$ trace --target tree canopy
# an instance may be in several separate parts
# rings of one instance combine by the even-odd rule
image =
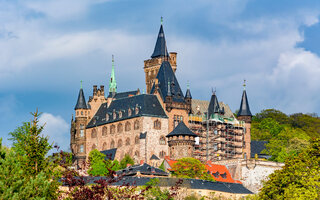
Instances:
[[[269,176],[269,180],[265,182],[264,186],[259,194],[259,199],[302,199],[319,199],[320,197],[320,139],[312,139],[309,146],[297,155],[290,155],[285,162],[285,166],[280,170],[275,171],[274,173]]]
[[[186,158],[182,158],[178,160],[177,161],[177,162],[173,164],[172,169],[174,175],[181,178],[197,178],[201,179],[214,181],[214,180],[211,175],[207,173],[207,169],[206,169],[205,165],[195,158],[188,157]]]

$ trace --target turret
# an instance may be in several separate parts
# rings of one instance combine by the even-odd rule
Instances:
[[[181,158],[188,157],[193,157],[193,154],[195,142],[195,137],[197,137],[197,135],[190,130],[185,124],[183,121],[176,126],[174,130],[167,135],[169,148],[169,154],[171,159],[177,160]]]
[[[245,136],[244,141],[245,139],[244,156],[246,158],[250,158],[251,154],[251,123],[252,115],[250,110],[247,96],[246,91],[246,82],[244,79],[244,83],[243,85],[244,87],[242,96],[241,101],[239,112],[237,114],[237,119],[245,122]]]
[[[114,95],[117,91],[117,85],[115,76],[114,63],[114,57],[112,54],[112,68],[111,75],[109,83],[109,95],[115,96]]]
[[[192,110],[191,107],[192,97],[189,86],[189,81],[187,84],[187,89],[185,97],[185,101],[188,108],[188,112],[190,115]]]
[[[216,113],[217,114],[224,114],[224,108],[221,109],[217,98],[215,90],[214,92],[213,90],[212,94],[208,108],[208,117],[209,119],[214,117]]]

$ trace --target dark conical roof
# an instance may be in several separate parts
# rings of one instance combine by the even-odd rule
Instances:
[[[188,136],[192,136],[197,137],[197,135],[190,130],[185,124],[183,121],[179,123],[172,132],[171,132],[165,137],[176,136],[183,135]]]
[[[192,97],[189,87],[186,92],[185,98],[189,98],[192,99]]]
[[[168,54],[167,50],[165,37],[162,24],[161,24],[158,36],[155,47],[154,51],[151,57],[152,58],[163,56],[168,56]]]
[[[242,97],[239,111],[237,115],[238,116],[252,116],[249,106],[248,100],[247,97],[246,90],[244,90],[243,93]]]
[[[213,93],[211,97],[211,98],[208,109],[208,113],[209,119],[213,114],[217,113],[220,113],[221,111],[218,101],[217,97],[215,93]]]
[[[75,107],[75,111],[77,109],[87,109],[87,107],[84,95],[83,89],[81,88],[79,92],[77,103]]]
[[[184,96],[178,82],[176,77],[169,62],[167,61],[163,61],[160,68],[156,78],[158,79],[158,81],[161,97],[162,95],[163,101],[164,101],[168,95],[168,92],[171,92],[171,95],[174,102],[184,102]],[[153,85],[153,86],[150,93],[153,94],[155,89],[155,85]],[[168,86],[168,81],[170,84],[170,86]]]

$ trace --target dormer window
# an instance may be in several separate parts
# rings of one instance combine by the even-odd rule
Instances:
[[[116,113],[114,109],[113,112],[113,119],[116,119]]]
[[[109,114],[107,112],[106,117],[106,121],[109,121]]]
[[[132,112],[132,111],[129,107],[128,112],[128,116],[131,116]]]
[[[139,112],[139,108],[137,106],[135,109],[135,114],[137,115]]]
[[[122,111],[119,111],[119,118],[122,118]]]

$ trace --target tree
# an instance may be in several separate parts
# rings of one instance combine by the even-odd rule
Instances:
[[[207,169],[206,169],[205,165],[195,158],[187,157],[188,158],[183,158],[179,159],[176,163],[173,164],[172,169],[174,175],[181,178],[197,178],[207,180],[214,181],[214,180],[211,175],[207,173]]]
[[[13,132],[9,133],[13,138],[8,139],[13,141],[13,149],[16,153],[21,162],[25,172],[29,175],[35,176],[42,171],[47,170],[49,170],[53,168],[48,166],[53,164],[46,155],[52,147],[48,141],[48,137],[44,137],[41,133],[44,127],[38,125],[39,120],[38,119],[40,115],[37,110],[36,112],[32,113],[33,117],[32,122],[27,122],[23,123],[23,126],[19,127]],[[48,174],[51,171],[47,171]]]
[[[284,113],[278,110],[274,109],[265,109],[255,115],[254,115],[252,120],[257,122],[261,122],[262,120],[267,118],[271,118],[275,120],[281,124],[286,124],[290,121],[289,120],[288,116]]]
[[[285,165],[282,170],[277,170],[269,176],[269,180],[265,182],[263,187],[259,195],[259,199],[302,199],[319,199],[320,197],[320,139],[313,139],[307,149],[305,149],[297,155],[292,155],[286,160]]]
[[[57,199],[59,194],[58,189],[59,184],[58,184],[57,180],[47,174],[47,170],[43,170],[35,174],[26,173],[26,170],[30,170],[24,166],[28,161],[28,157],[17,154],[14,150],[3,147],[0,140],[0,179],[0,199],[8,200],[15,199]]]
[[[96,148],[89,153],[89,158],[90,168],[88,171],[89,174],[93,176],[106,176],[110,173],[108,168],[111,164],[111,161],[109,160],[105,160],[105,154],[99,152]]]
[[[129,156],[131,155],[126,154],[124,158],[120,161],[120,168],[122,169],[126,168],[128,164],[133,165],[134,165],[134,160]]]

